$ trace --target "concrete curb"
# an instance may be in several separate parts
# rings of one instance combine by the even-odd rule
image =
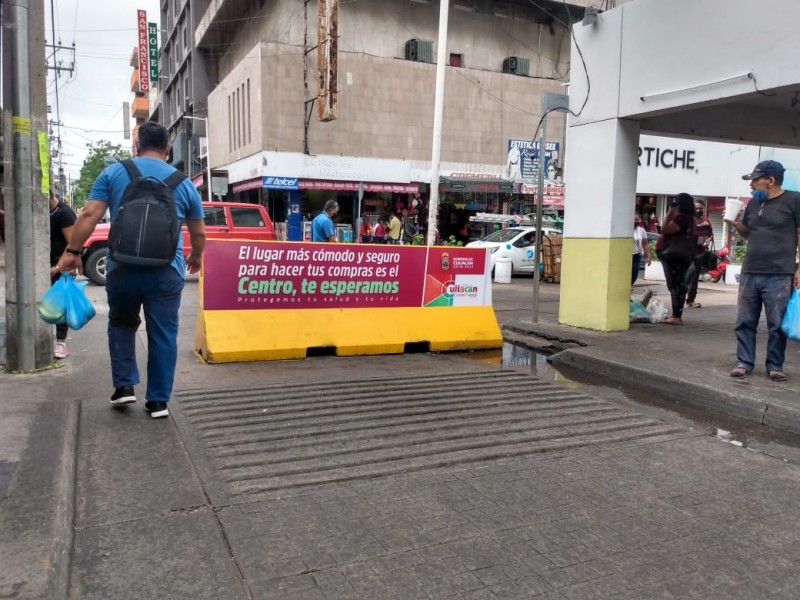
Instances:
[[[73,534],[77,445],[80,410],[80,401],[49,401],[39,409],[30,433],[28,446],[10,484],[7,496],[0,509],[0,529],[5,539],[0,547],[0,597],[27,598],[67,599],[69,595],[70,559]]]
[[[739,418],[764,424],[769,407],[768,403],[744,394],[734,394],[709,384],[692,381],[685,378],[679,379],[669,374],[670,365],[664,361],[660,366],[658,359],[648,358],[648,368],[642,368],[611,359],[594,355],[591,349],[568,349],[549,357],[549,362],[555,366],[563,366],[580,370],[663,396],[668,392],[679,390],[678,399],[688,404],[699,408],[715,410]]]
[[[515,321],[504,324],[502,330],[505,341],[547,354],[552,365],[568,367],[662,396],[669,395],[682,402],[701,409],[712,410],[737,418],[755,422],[786,432],[800,434],[800,405],[796,400],[796,392],[791,389],[771,389],[749,378],[740,382],[729,379],[726,368],[702,376],[692,369],[687,370],[675,361],[664,360],[650,353],[634,357],[631,353],[622,351],[619,345],[628,343],[625,337],[612,338],[605,334],[568,328],[556,324]],[[639,366],[643,358],[647,367]]]

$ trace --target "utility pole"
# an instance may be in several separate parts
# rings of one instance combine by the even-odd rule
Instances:
[[[443,126],[443,114],[445,79],[445,67],[448,56],[447,51],[448,18],[449,14],[449,0],[440,0],[440,9],[437,54],[437,63],[435,93],[431,170],[431,184],[428,208],[428,218],[427,245],[434,245],[438,226],[439,180],[441,149],[441,141]]]
[[[4,35],[3,40],[4,73],[11,73],[11,83],[4,86],[4,107],[11,108],[11,116],[4,115],[7,124],[10,120],[12,155],[4,184],[6,197],[14,199],[7,207],[6,284],[6,325],[7,367],[11,372],[30,371],[53,363],[52,329],[36,317],[39,301],[49,285],[49,245],[43,242],[48,235],[47,206],[44,187],[49,177],[43,178],[41,165],[49,162],[49,150],[47,141],[44,18],[43,0],[9,0],[2,3]]]

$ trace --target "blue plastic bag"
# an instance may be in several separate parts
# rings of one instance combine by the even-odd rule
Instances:
[[[39,315],[45,322],[53,324],[61,324],[66,323],[71,329],[76,330],[80,329],[94,317],[96,313],[95,309],[85,294],[84,289],[89,281],[76,282],[72,275],[64,273],[61,277],[48,291],[43,297],[39,307]]]
[[[67,303],[66,316],[66,322],[69,327],[74,330],[80,329],[94,317],[96,313],[95,309],[90,300],[86,297],[84,289],[88,284],[88,280],[80,282],[76,282],[74,277],[69,275],[63,275],[67,277],[66,288]]]
[[[42,320],[50,324],[62,324],[66,322],[66,309],[67,305],[66,290],[66,273],[61,278],[54,283],[44,295],[38,308],[38,312]]]
[[[800,293],[797,288],[794,288],[781,323],[781,330],[787,338],[796,341],[800,341]]]

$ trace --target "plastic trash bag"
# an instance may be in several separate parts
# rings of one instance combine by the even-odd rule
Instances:
[[[631,299],[629,312],[630,322],[649,322],[649,316],[647,310],[644,306],[640,301],[635,299]]]
[[[788,339],[795,341],[800,341],[800,293],[797,288],[794,288],[781,323],[781,330]]]
[[[38,309],[39,317],[45,322],[51,324],[62,324],[66,322],[66,307],[67,303],[66,294],[66,284],[65,279],[66,275],[62,275],[62,277],[53,284],[44,295]]]
[[[648,314],[648,318],[651,323],[661,323],[669,316],[670,312],[669,308],[660,300],[657,298],[651,298],[646,309]]]
[[[61,324],[66,323],[71,329],[76,330],[80,329],[94,317],[96,313],[95,309],[85,294],[84,289],[89,281],[76,282],[74,276],[65,273],[48,291],[44,296],[40,304],[39,311],[40,316],[45,322],[53,324]]]
[[[91,302],[87,297],[84,290],[88,283],[88,279],[81,282],[76,282],[74,277],[66,274],[61,277],[67,277],[68,279],[66,286],[67,292],[67,299],[66,322],[69,327],[74,330],[80,329],[94,317],[96,313],[95,309]]]

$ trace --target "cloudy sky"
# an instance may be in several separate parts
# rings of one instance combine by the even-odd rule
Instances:
[[[147,10],[148,21],[159,22],[159,0],[45,0],[46,14],[45,28],[48,45],[53,40],[65,46],[75,45],[75,69],[73,74],[62,73],[57,80],[51,70],[48,77],[48,102],[52,111],[49,118],[56,122],[56,85],[58,90],[64,169],[73,179],[77,178],[87,153],[86,144],[103,140],[128,147],[131,143],[123,138],[123,102],[132,102],[130,56],[137,42],[136,10]],[[60,52],[58,58],[65,65],[71,61],[71,53]],[[55,17],[55,37],[52,29],[51,6]],[[53,138],[58,134],[58,129],[53,127]],[[53,161],[55,167],[59,163],[57,158]],[[48,63],[53,64],[52,56]]]

